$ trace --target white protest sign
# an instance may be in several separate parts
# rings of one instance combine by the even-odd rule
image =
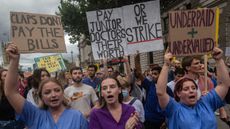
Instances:
[[[95,11],[87,12],[87,17],[89,30],[91,41],[94,58],[94,59],[111,58],[121,57],[125,55],[126,42],[124,41],[125,35],[122,17],[122,10],[119,8],[115,8],[113,9],[99,10]]]
[[[160,14],[160,9],[159,0],[154,0],[156,1],[152,1],[143,3],[139,3],[122,7],[123,9],[123,18],[125,26],[126,32],[126,38],[128,54],[132,54],[136,53],[137,50],[142,53],[143,52],[147,52],[159,50],[163,50],[164,49],[162,35],[161,23]]]
[[[114,58],[121,57],[127,54],[134,54],[137,50],[140,52],[148,52],[152,51],[163,50],[163,43],[161,26],[160,21],[160,11],[159,0],[157,0],[148,2],[135,4],[112,9],[100,10],[87,12],[87,17],[90,36],[91,40],[94,59],[109,58]]]

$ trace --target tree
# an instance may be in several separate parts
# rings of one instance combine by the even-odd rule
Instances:
[[[70,43],[76,43],[80,38],[83,33],[85,35],[88,40],[89,38],[88,26],[87,22],[86,13],[88,11],[92,11],[101,9],[105,9],[119,7],[126,5],[142,2],[149,1],[151,0],[61,0],[59,8],[59,13],[56,13],[62,17],[63,26],[64,30],[73,38],[70,38]]]
[[[76,64],[71,63],[66,59],[63,58],[63,60],[67,70],[68,70],[74,66]]]

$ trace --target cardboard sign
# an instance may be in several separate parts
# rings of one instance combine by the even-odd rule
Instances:
[[[48,53],[55,52],[53,53],[62,52],[66,52],[66,48],[64,40],[64,34],[60,16],[50,15],[46,15],[29,13],[15,12],[11,12],[10,14],[11,26],[11,33],[12,41],[18,46],[20,53],[24,53],[43,52]]]
[[[46,56],[42,57],[34,58],[35,63],[37,64],[38,68],[46,68],[50,73],[62,70],[65,70],[66,68],[63,60],[61,55],[52,55],[50,56]]]
[[[208,8],[204,9],[199,9],[182,11],[173,11],[169,13],[169,50],[173,55],[178,56],[197,55],[201,54],[205,54],[213,50],[213,49],[217,43],[218,29],[219,13],[219,9],[215,8]]]
[[[137,50],[140,52],[146,52],[159,50],[163,50],[163,46],[162,33],[160,21],[160,13],[159,0],[153,1],[126,6],[119,8],[108,9],[104,10],[100,10],[87,12],[87,18],[92,47],[94,58],[95,60],[105,58],[115,58],[122,57],[128,54],[135,54]]]

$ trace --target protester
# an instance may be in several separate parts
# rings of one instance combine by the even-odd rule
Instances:
[[[205,95],[214,88],[214,84],[212,80],[208,77],[206,78],[207,80],[207,86],[205,86],[205,78],[204,73],[205,71],[204,64],[202,64],[202,61],[200,56],[186,56],[188,57],[184,57],[182,61],[182,66],[185,71],[186,71],[185,77],[192,79],[195,81],[198,87],[198,100],[201,95]],[[228,117],[226,112],[224,108],[222,106],[219,110],[220,119],[224,120],[225,119]]]
[[[144,112],[144,108],[143,105],[141,101],[135,97],[131,96],[130,94],[132,90],[131,86],[127,79],[127,78],[119,76],[118,75],[117,79],[121,85],[122,89],[123,101],[124,104],[128,104],[134,107],[137,113],[138,113],[139,119],[143,124],[145,120]]]
[[[97,66],[95,65],[89,65],[87,70],[88,72],[88,77],[85,77],[82,81],[83,83],[89,85],[95,89],[96,89],[98,85],[101,81],[100,79],[95,76],[97,70]]]
[[[186,77],[181,79],[176,83],[174,92],[175,96],[175,99],[169,96],[166,91],[167,83],[168,71],[170,67],[171,63],[172,55],[171,53],[166,53],[164,57],[165,62],[157,83],[157,94],[160,106],[163,111],[165,111],[165,115],[168,120],[168,128],[171,129],[217,129],[217,123],[216,118],[214,113],[216,109],[220,108],[223,104],[223,100],[227,93],[229,86],[230,81],[226,67],[222,58],[223,51],[218,48],[214,48],[212,55],[215,60],[216,60],[217,64],[217,70],[218,78],[222,83],[220,84],[214,89],[209,92],[198,100],[198,92],[197,94],[198,87],[194,80]]]
[[[4,93],[4,88],[5,80],[8,70],[6,69],[0,69],[0,129],[23,129],[23,123],[17,120],[16,121],[15,112],[13,108],[8,101]]]
[[[144,87],[146,91],[146,100],[144,105],[145,115],[145,119],[144,126],[145,124],[145,129],[159,129],[164,125],[165,119],[164,113],[159,110],[160,107],[159,107],[157,95],[156,90],[156,84],[158,81],[159,75],[162,67],[156,66],[152,68],[148,77],[146,77],[142,83],[142,87]],[[167,87],[167,93],[171,96],[173,97],[173,93],[169,87]]]
[[[27,95],[26,99],[34,105],[38,107],[39,101],[38,102],[39,98],[38,93],[39,85],[43,79],[44,80],[50,78],[50,75],[48,71],[44,68],[38,68],[40,69],[35,69],[33,73],[31,82],[32,84],[32,89],[29,90]]]
[[[86,118],[88,118],[92,108],[91,106],[95,106],[98,105],[98,98],[94,89],[90,86],[83,83],[82,82],[83,73],[80,67],[73,67],[72,69],[71,67],[70,73],[72,77],[73,83],[74,81],[73,85],[71,85],[64,90],[65,96],[68,100],[70,104],[71,108],[79,110],[85,117]]]
[[[101,80],[106,76],[105,71],[106,70],[102,67],[100,67],[98,71],[96,73],[96,77],[100,79]]]
[[[130,82],[132,86],[131,95],[131,96],[136,97],[143,103],[144,106],[146,99],[146,91],[144,87],[143,88],[142,83],[145,77],[147,77],[149,73],[149,72],[148,70],[146,76],[143,74],[142,74],[140,62],[140,55],[138,51],[137,52],[137,53],[134,58],[135,67],[132,72],[131,76],[131,80]]]
[[[57,80],[53,79],[47,79],[41,82],[38,91],[39,98],[41,101],[41,108],[37,108],[37,107],[30,103],[21,96],[17,90],[16,83],[17,85],[17,73],[19,62],[19,55],[17,47],[15,44],[11,44],[7,47],[6,52],[9,57],[10,61],[9,70],[6,78],[5,85],[5,94],[8,100],[18,114],[20,119],[24,121],[29,129],[56,129],[54,128],[63,129],[87,129],[87,122],[84,118],[82,114],[78,111],[67,108],[64,103],[64,93],[63,88]]]
[[[174,80],[173,80],[168,83],[167,84],[168,87],[171,88],[172,91],[174,91],[174,88],[177,81],[182,78],[185,74],[184,70],[181,68],[176,68],[174,72]]]
[[[25,94],[25,90],[27,86],[27,81],[24,76],[23,72],[18,72],[18,76],[19,74],[18,79],[18,89],[20,94],[24,97],[26,96],[24,96]]]
[[[59,80],[64,88],[64,89],[73,84],[73,83],[70,73],[67,71],[63,71],[59,72],[57,79]]]
[[[198,86],[198,99],[202,94],[206,94],[204,93],[211,90],[214,88],[214,84],[212,82],[210,78],[207,78],[207,90],[206,92],[205,83],[205,76],[201,75],[200,73],[204,72],[204,69],[202,69],[201,58],[200,56],[187,56],[183,58],[182,62],[182,66],[185,71],[186,72],[185,77],[193,79],[197,84]]]
[[[169,73],[168,78],[168,82],[170,82],[174,80],[175,78],[175,77],[174,73],[176,69],[181,68],[181,62],[178,60],[173,60],[173,64],[170,69],[168,75]]]
[[[108,69],[108,76],[110,77],[114,77],[114,68],[112,66],[108,66],[107,71]]]
[[[101,91],[100,104],[100,108],[96,109],[93,109],[93,110],[90,115],[89,129],[139,129],[141,128],[141,124],[135,111],[134,107],[130,106],[131,105],[122,104],[122,99],[121,86],[119,82],[115,79],[114,79],[110,77],[103,79],[101,83],[101,88],[100,93]]]

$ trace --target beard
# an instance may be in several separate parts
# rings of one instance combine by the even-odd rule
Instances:
[[[82,79],[83,78],[79,79],[71,79],[76,83],[81,83]]]

